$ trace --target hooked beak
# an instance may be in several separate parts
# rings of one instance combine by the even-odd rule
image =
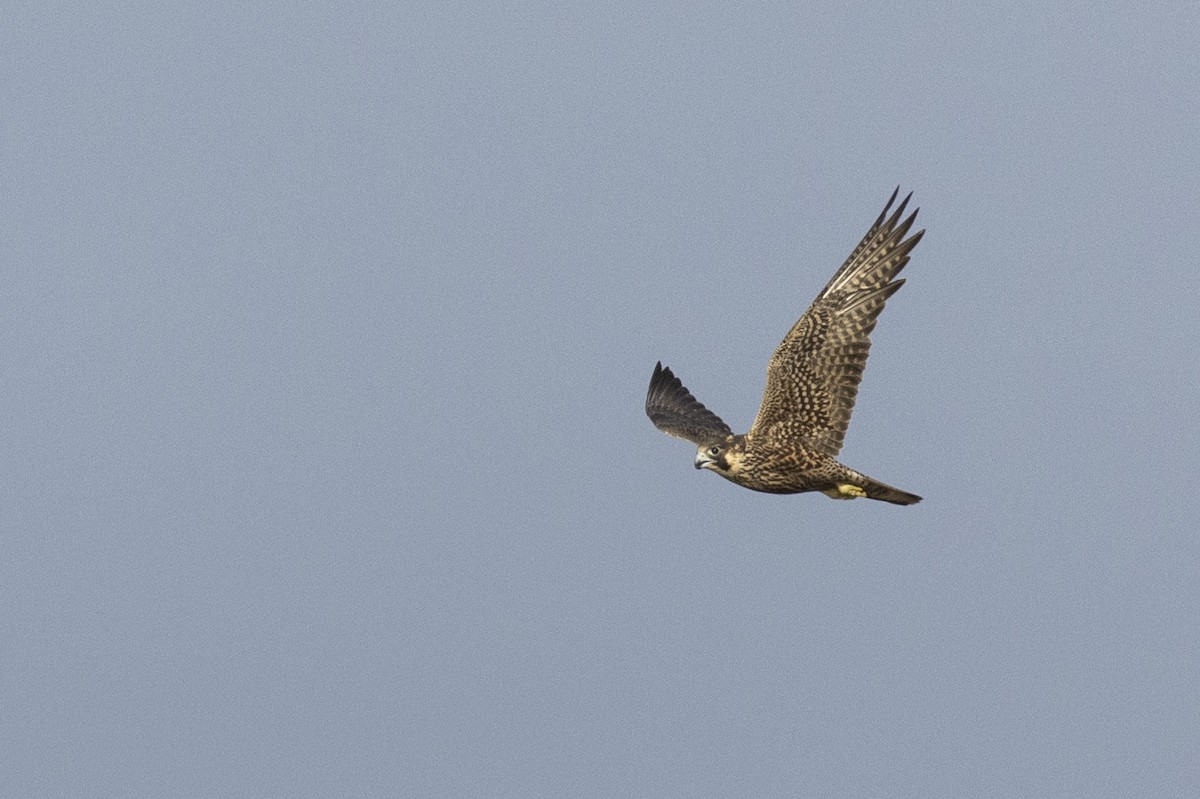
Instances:
[[[694,461],[694,466],[697,470],[709,467],[716,462],[713,459],[702,453],[698,453]]]

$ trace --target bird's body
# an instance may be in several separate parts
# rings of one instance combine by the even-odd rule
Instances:
[[[699,403],[667,367],[657,364],[647,393],[646,413],[655,425],[668,434],[697,443],[695,467],[708,469],[739,485],[761,492],[784,494],[819,491],[836,498],[866,497],[903,505],[918,503],[922,498],[871,479],[837,461],[870,348],[870,334],[886,301],[905,282],[896,278],[924,231],[905,238],[916,216],[916,211],[901,222],[908,198],[888,217],[897,190],[871,229],[807,311],[783,339],[770,360],[762,404],[749,432],[736,436],[722,420]]]

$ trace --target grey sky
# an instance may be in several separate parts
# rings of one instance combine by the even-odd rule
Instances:
[[[7,796],[1194,796],[1200,788],[1200,538],[1196,516],[1200,154],[1196,134],[1200,11],[1185,4],[758,4],[334,4],[316,9],[244,4],[7,10],[0,32],[0,256],[0,426],[0,794]],[[769,353],[861,236],[896,184],[913,191],[927,232],[881,320],[843,459],[868,474],[926,497],[917,507],[754,494],[691,467],[692,449],[655,431],[640,407],[655,360],[666,362],[699,398],[740,432],[755,415]]]

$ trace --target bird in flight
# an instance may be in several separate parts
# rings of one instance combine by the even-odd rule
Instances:
[[[654,369],[646,399],[645,411],[655,426],[669,435],[696,443],[695,469],[707,469],[739,485],[756,491],[784,494],[819,491],[839,500],[865,497],[901,505],[917,504],[922,498],[880,482],[837,462],[871,344],[869,337],[886,302],[905,282],[897,278],[925,230],[907,236],[918,210],[902,219],[911,193],[889,214],[899,192],[898,187],[875,222],[843,265],[779,344],[768,365],[764,397],[749,432],[736,436],[725,422],[699,402],[673,373],[659,362]]]

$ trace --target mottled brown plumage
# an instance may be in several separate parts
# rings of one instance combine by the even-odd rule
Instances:
[[[763,399],[755,420],[748,433],[736,436],[722,420],[698,402],[669,369],[657,363],[647,395],[645,412],[660,430],[698,445],[695,468],[706,468],[742,486],[759,491],[784,494],[819,490],[837,498],[867,497],[902,505],[917,503],[921,498],[871,479],[835,460],[842,446],[871,344],[869,337],[888,298],[905,282],[895,277],[903,269],[924,230],[907,237],[918,211],[901,220],[911,194],[889,215],[898,193],[898,187],[872,227],[805,313],[783,339],[769,362]]]

